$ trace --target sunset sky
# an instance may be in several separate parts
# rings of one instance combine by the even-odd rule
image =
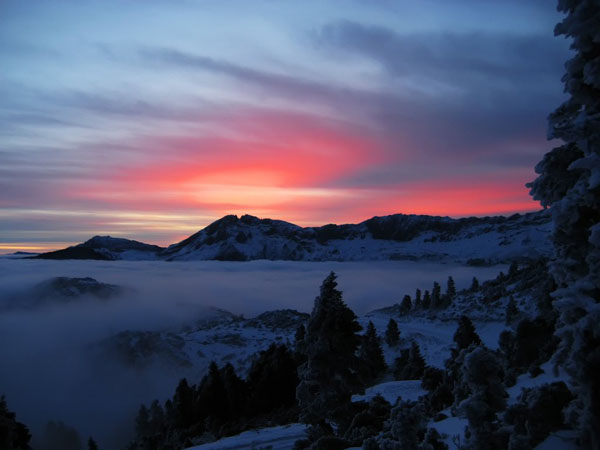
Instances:
[[[176,242],[224,215],[246,213],[309,225],[362,221],[376,214],[411,213],[456,216],[502,214],[540,209],[523,185],[535,177],[533,166],[553,144],[546,140],[546,115],[564,99],[560,80],[568,53],[568,41],[553,36],[553,27],[560,18],[552,3],[544,0],[368,1],[183,0],[179,1],[58,1],[44,2],[1,0],[0,5],[0,253],[65,247],[100,233],[164,245]]]

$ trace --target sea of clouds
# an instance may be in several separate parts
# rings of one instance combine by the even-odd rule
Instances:
[[[122,330],[153,330],[175,328],[201,317],[208,307],[218,307],[249,318],[267,310],[290,308],[309,313],[322,281],[330,271],[336,271],[345,302],[359,315],[400,301],[404,294],[414,294],[416,288],[431,289],[432,281],[439,281],[444,290],[447,277],[452,275],[459,289],[470,285],[473,275],[482,280],[494,277],[503,267],[472,267],[420,262],[295,262],[273,261],[229,262],[199,261],[195,262],[57,261],[0,258],[0,394],[6,395],[10,410],[17,412],[17,419],[29,425],[38,441],[47,420],[60,420],[76,428],[84,440],[91,434],[105,448],[122,448],[133,433],[133,418],[140,403],[172,395],[177,379],[186,376],[161,367],[150,370],[127,368],[112,361],[99,361],[91,355],[90,346]],[[35,285],[51,277],[88,277],[125,288],[120,296],[107,301],[85,298],[67,303],[50,303],[34,308],[19,308],[14,299],[25,298]],[[2,308],[10,302],[12,309]]]

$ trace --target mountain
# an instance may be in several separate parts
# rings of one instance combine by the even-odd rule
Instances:
[[[89,277],[80,278],[62,277],[53,277],[37,284],[30,289],[18,293],[12,297],[9,296],[0,306],[0,312],[7,310],[22,309],[35,309],[62,304],[77,303],[85,300],[102,301],[107,301],[112,299],[123,293],[124,289],[119,286],[100,282],[93,278]]]
[[[51,259],[82,259],[105,260],[141,260],[156,259],[158,253],[164,250],[164,248],[154,245],[147,244],[133,240],[108,236],[96,236],[83,243],[60,250],[40,254],[32,258]]]
[[[317,227],[303,227],[280,220],[262,219],[248,215],[241,216],[227,215],[191,236],[165,249],[138,242],[108,237],[95,237],[82,244],[54,252],[42,254],[37,258],[62,259],[160,259],[168,261],[203,260],[244,261],[263,259],[272,260],[324,261],[397,260],[419,260],[452,261],[470,264],[492,264],[514,260],[530,259],[549,255],[550,216],[545,211],[520,215],[453,219],[448,217],[399,214],[372,218],[358,224],[328,225]]]

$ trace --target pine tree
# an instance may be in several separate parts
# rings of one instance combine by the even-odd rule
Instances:
[[[419,345],[413,340],[409,349],[402,349],[400,357],[396,358],[394,365],[394,375],[397,380],[414,380],[422,378],[426,365],[425,361],[421,353]]]
[[[399,342],[400,333],[398,327],[397,323],[394,319],[390,318],[389,322],[388,322],[385,334],[385,340],[389,347],[395,347]]]
[[[370,321],[368,324],[367,329],[364,335],[359,349],[359,353],[358,357],[363,381],[364,385],[370,385],[384,372],[387,366],[385,361],[380,343],[380,341],[373,323]]]
[[[358,332],[361,328],[353,311],[349,309],[343,301],[341,292],[337,288],[336,274],[331,272],[321,285],[320,294],[315,300],[314,307],[309,320],[305,337],[307,360],[298,370],[300,381],[296,391],[296,397],[301,410],[300,419],[306,423],[321,423],[327,419],[335,421],[344,420],[345,409],[349,404],[352,393],[360,389],[360,382],[357,376],[357,359],[355,355],[360,339]]]
[[[447,286],[446,295],[451,301],[456,295],[456,288],[455,283],[452,276],[449,276],[447,282]]]
[[[560,0],[557,8],[567,16],[554,28],[555,35],[563,35],[572,39],[571,45],[574,55],[565,65],[566,73],[562,78],[568,98],[550,115],[548,137],[562,140],[563,144],[548,152],[535,168],[540,177],[528,185],[531,189],[531,195],[545,207],[550,207],[553,223],[554,260],[549,266],[558,289],[553,293],[555,309],[560,313],[557,331],[561,343],[554,362],[563,365],[572,377],[578,399],[572,403],[571,417],[578,417],[584,445],[600,449],[600,377],[594,374],[600,373],[600,311],[598,304],[600,297],[600,42],[597,25],[600,21],[600,9],[597,1],[583,0]]]
[[[478,279],[475,277],[473,277],[471,287],[471,291],[476,292],[479,290],[480,285]]]
[[[296,387],[298,383],[297,369],[293,355],[285,345],[271,344],[267,350],[260,352],[259,357],[252,364],[247,377],[249,393],[248,405],[249,409],[249,416],[254,416],[272,411],[279,408],[288,408],[294,405],[296,396]]]
[[[214,424],[218,424],[226,418],[228,414],[228,406],[226,401],[227,395],[221,372],[216,364],[213,360],[209,366],[208,374],[203,379],[197,389],[196,398],[196,404],[193,409],[195,417],[211,417]],[[173,400],[173,407],[175,411],[179,411],[177,393]]]
[[[135,424],[135,428],[136,435],[139,439],[149,434],[150,434],[150,419],[148,410],[145,405],[142,404],[139,409],[136,417]]]
[[[517,262],[513,261],[509,266],[508,277],[511,278],[515,277],[518,273],[519,268]]]
[[[501,377],[503,371],[501,363],[493,352],[483,347],[477,347],[465,356],[462,368],[463,379],[470,393],[467,399],[461,402],[458,409],[459,413],[468,419],[470,435],[469,440],[470,448],[479,449],[498,449],[507,448],[508,441],[498,445],[495,434],[500,425],[497,414],[505,408],[507,395]]]
[[[194,422],[194,390],[188,384],[186,378],[182,378],[177,386],[173,401],[175,426],[178,428],[185,429],[189,427]]]
[[[464,315],[459,318],[457,331],[455,333],[453,339],[457,345],[459,350],[464,349],[468,347],[472,344],[480,345],[481,341],[480,337],[476,334],[475,328],[471,320],[466,316]]]
[[[414,304],[414,309],[416,310],[420,310],[422,307],[422,294],[420,289],[416,289]]]
[[[423,297],[422,306],[423,309],[429,309],[431,306],[431,298],[430,294],[428,290],[426,290]]]
[[[405,295],[402,301],[400,306],[400,310],[402,314],[406,314],[409,313],[412,307],[412,303],[411,300],[410,295]]]
[[[93,438],[91,437],[89,437],[88,442],[88,450],[98,450],[98,448],[97,444]]]
[[[519,315],[519,310],[513,296],[511,296],[505,310],[506,322],[507,325],[511,324]]]
[[[30,449],[29,442],[31,438],[31,434],[26,426],[16,420],[16,414],[8,409],[8,405],[3,394],[0,398],[0,449],[19,450],[25,450]]]
[[[408,376],[412,379],[421,379],[423,375],[426,365],[424,358],[421,353],[419,345],[414,340],[411,344],[411,347],[409,351],[409,359],[408,364],[409,368],[409,372]]]
[[[431,307],[435,309],[440,308],[441,306],[441,288],[439,284],[440,283],[434,282],[431,297]]]
[[[248,388],[246,382],[237,375],[233,366],[228,362],[220,371],[221,377],[226,395],[225,401],[227,405],[228,417],[230,420],[238,418],[245,412],[248,399]]]

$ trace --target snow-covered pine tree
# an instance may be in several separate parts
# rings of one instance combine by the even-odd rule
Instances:
[[[563,35],[572,39],[571,45],[574,55],[566,64],[566,72],[562,79],[569,98],[549,116],[549,138],[561,139],[563,143],[546,154],[536,167],[539,177],[527,186],[531,188],[531,195],[552,212],[554,255],[550,269],[558,288],[553,294],[554,306],[560,315],[556,333],[562,339],[555,358],[556,364],[562,364],[570,374],[576,387],[577,401],[572,402],[571,416],[574,422],[579,424],[584,445],[593,448],[600,448],[600,374],[600,227],[600,3],[596,0],[558,0],[558,9],[567,15],[555,28],[555,35]]]
[[[469,430],[471,434],[467,445],[462,448],[477,450],[498,450],[507,448],[505,443],[495,435],[500,425],[497,414],[505,408],[507,395],[502,379],[502,365],[497,356],[491,351],[483,347],[477,347],[465,356],[462,373],[471,395],[459,405],[458,412],[469,420]]]
[[[357,333],[361,328],[354,313],[343,301],[341,292],[337,288],[336,274],[331,272],[321,285],[320,294],[316,299],[307,327],[305,338],[307,361],[298,368],[300,382],[296,391],[296,397],[301,410],[300,419],[305,423],[318,424],[326,420],[335,421],[343,419],[344,409],[350,401],[352,393],[360,389],[360,383],[357,374],[357,360],[355,355],[360,339]]]

